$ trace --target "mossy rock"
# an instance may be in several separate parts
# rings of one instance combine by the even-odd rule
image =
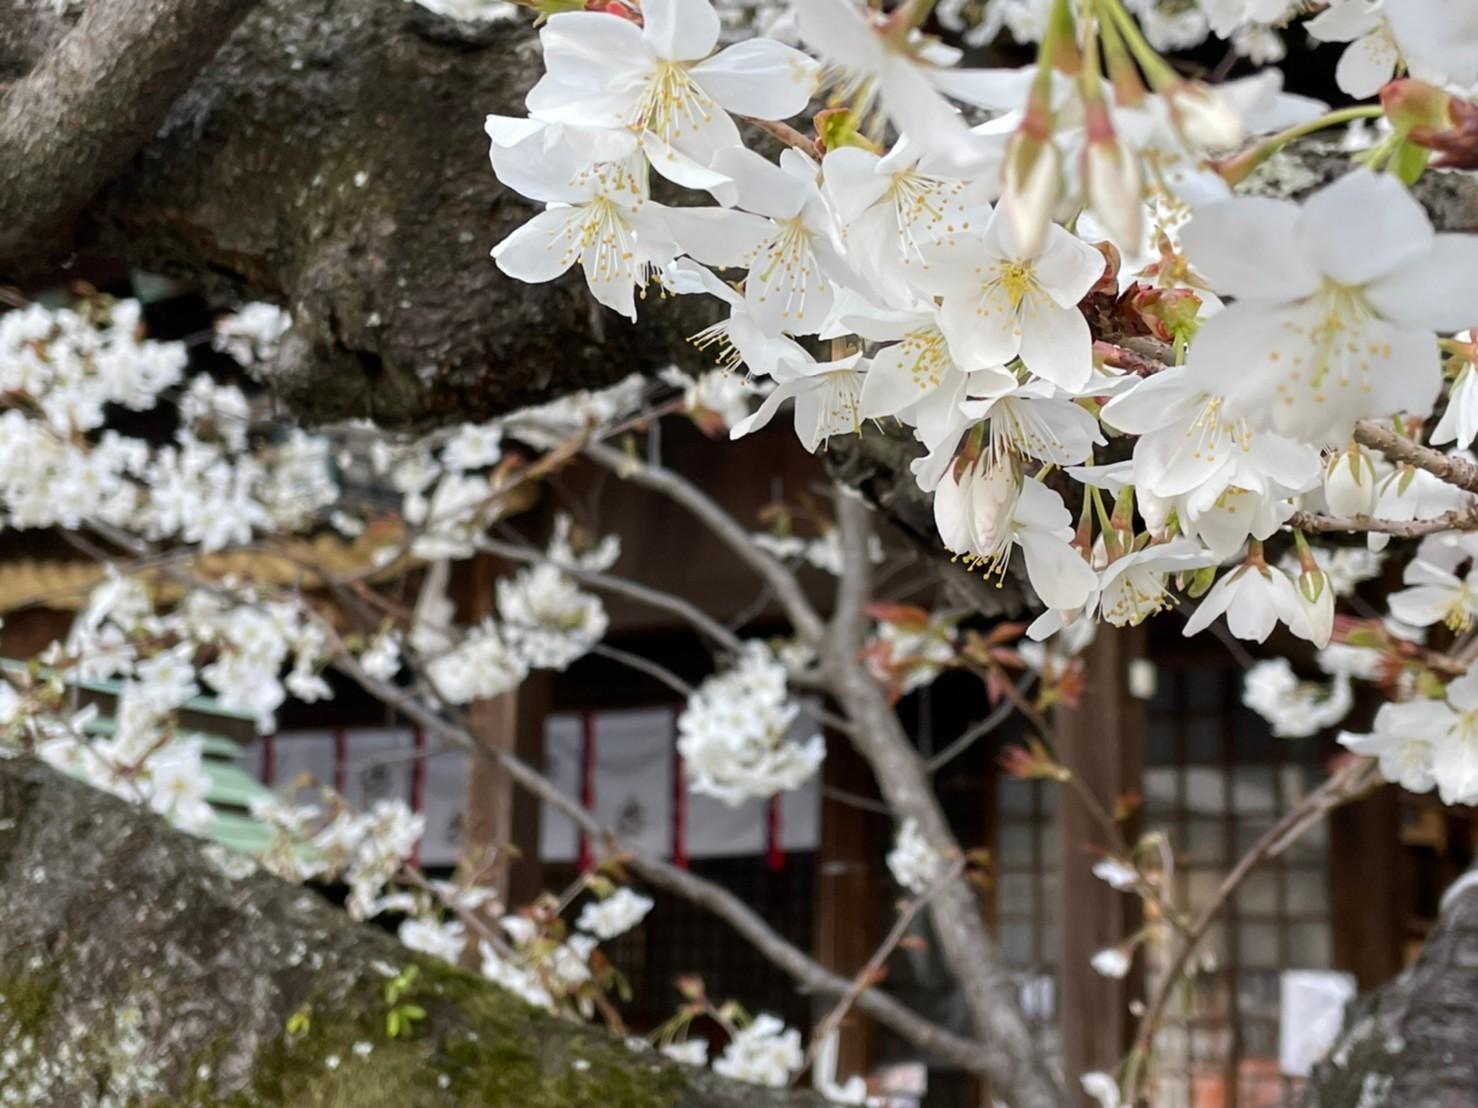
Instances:
[[[232,878],[222,848],[177,832],[157,817],[26,759],[0,760],[0,1106],[303,1106],[307,1108],[411,1108],[466,1105],[487,1108],[755,1108],[823,1103],[808,1093],[734,1085],[592,1028],[557,1019],[470,973],[403,949],[388,933],[355,922],[314,893],[262,873]],[[385,982],[415,966],[415,974],[400,1000],[425,1011],[406,1033],[388,1034]]]

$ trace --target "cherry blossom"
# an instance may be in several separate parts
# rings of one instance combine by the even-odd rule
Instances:
[[[1461,291],[1478,279],[1478,240],[1466,235],[1435,234],[1425,213],[1395,178],[1357,169],[1299,204],[1246,197],[1201,209],[1181,233],[1189,259],[1218,290],[1240,299],[1204,323],[1190,354],[1190,376],[1208,389],[1223,389],[1229,413],[1307,443],[1344,441],[1356,419],[1405,412],[1424,415],[1431,410],[1441,382],[1434,330],[1464,328],[1473,309]]]
[[[908,818],[899,827],[894,847],[887,855],[886,862],[893,877],[904,889],[917,896],[928,891],[943,871],[943,859],[924,836],[916,819]]]
[[[787,1085],[792,1074],[803,1066],[804,1060],[798,1031],[786,1028],[782,1021],[770,1014],[762,1014],[737,1032],[726,1046],[722,1056],[713,1063],[713,1070],[721,1076],[777,1088]]]
[[[634,893],[630,888],[622,887],[603,898],[586,904],[576,922],[577,927],[594,935],[601,940],[609,940],[627,932],[638,925],[652,909],[654,903],[650,898]]]
[[[1057,226],[1050,227],[1040,249],[1030,252],[1019,245],[1010,221],[997,209],[981,232],[963,234],[932,248],[925,285],[943,299],[939,323],[953,350],[971,370],[1002,365],[1019,356],[1031,372],[1069,390],[1083,389],[1092,375],[1091,338],[1087,323],[1076,306],[1103,274],[1103,255]]]
[[[530,116],[547,122],[626,130],[636,136],[656,172],[686,187],[713,189],[720,199],[732,199],[724,173],[709,168],[717,154],[742,145],[730,112],[770,120],[783,119],[803,109],[817,86],[819,67],[808,56],[769,38],[752,38],[713,53],[720,32],[720,20],[708,0],[648,0],[642,7],[642,25],[601,12],[567,12],[549,16],[540,34],[546,72],[526,98]]]

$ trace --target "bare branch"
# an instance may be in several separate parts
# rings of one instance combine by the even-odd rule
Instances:
[[[932,788],[924,766],[884,693],[862,664],[859,653],[866,630],[865,607],[870,587],[871,565],[867,551],[871,510],[856,496],[846,492],[836,496],[836,520],[840,533],[843,563],[837,594],[838,609],[823,645],[823,668],[833,685],[833,694],[853,723],[853,745],[869,763],[884,798],[898,819],[914,818],[927,841],[944,854],[962,854]],[[1017,1000],[1015,984],[1002,965],[985,930],[975,893],[962,878],[948,882],[929,906],[941,953],[959,982],[982,1045],[980,1061],[999,1096],[1019,1108],[1054,1108],[1065,1100],[1055,1077],[1038,1050]]]
[[[1305,511],[1295,512],[1287,522],[1288,526],[1312,533],[1377,533],[1409,538],[1449,531],[1463,531],[1478,530],[1478,504],[1467,509],[1447,511],[1436,517],[1416,520],[1399,520],[1376,518],[1364,515],[1349,517],[1337,517]]]
[[[1447,483],[1471,492],[1478,493],[1478,465],[1422,445],[1383,424],[1370,420],[1361,420],[1356,425],[1354,436],[1357,442],[1370,448],[1379,450],[1393,461],[1405,463],[1427,471]]]
[[[701,489],[672,470],[647,464],[605,445],[590,443],[583,449],[586,456],[626,480],[664,495],[685,508],[703,523],[743,561],[770,585],[788,618],[802,638],[814,644],[820,641],[824,633],[823,622],[805,595],[797,576],[777,558],[757,546],[748,532]]]
[[[956,859],[922,894],[905,902],[888,934],[863,966],[854,976],[848,989],[818,1025],[807,1050],[807,1063],[813,1062],[817,1048],[839,1027],[846,1015],[865,991],[879,978],[883,967],[907,933],[917,915],[949,884],[959,877],[964,869],[964,859]]]
[[[679,695],[686,697],[692,695],[693,687],[661,665],[641,656],[624,650],[595,643],[590,646],[590,653],[617,662],[634,670],[645,674],[660,682]]]
[[[798,150],[816,160],[821,158],[820,150],[814,141],[793,127],[783,122],[767,120],[751,117],[742,117],[744,121],[769,134],[786,145]]]
[[[956,739],[926,762],[927,772],[935,773],[964,752],[982,738],[994,731],[1011,716],[1016,709],[1015,703],[1007,698],[983,719],[970,726]],[[1028,672],[1018,685],[1018,691],[1023,699],[1036,679],[1036,674]]]
[[[0,263],[12,270],[34,245],[59,235],[90,200],[156,132],[168,109],[256,3],[252,0],[113,0],[89,4],[79,23],[0,99]]]

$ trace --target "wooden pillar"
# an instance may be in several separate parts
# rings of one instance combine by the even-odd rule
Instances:
[[[883,938],[879,911],[881,854],[886,818],[827,796],[822,803],[821,843],[817,869],[816,953],[818,961],[831,971],[851,977],[865,964]],[[841,1077],[870,1072],[876,1058],[876,1030],[871,1020],[860,1015],[854,1007],[841,1024],[837,1067]],[[869,768],[846,738],[829,734],[823,781],[830,787],[870,797],[874,790]],[[829,997],[822,1000],[824,1010],[835,1002]]]
[[[474,755],[470,760],[464,812],[464,854],[482,876],[479,883],[494,889],[503,905],[508,905],[510,869],[508,847],[513,840],[514,792],[512,779],[492,759]],[[515,690],[492,699],[473,702],[469,714],[472,732],[481,744],[491,750],[513,753],[517,748],[518,696]]]
[[[540,890],[539,833],[539,802],[515,787],[512,779],[493,760],[475,755],[470,759],[464,810],[464,855],[477,867],[491,857],[495,862],[483,873],[481,883],[493,888],[506,908],[517,907],[534,899]],[[475,737],[489,749],[514,754],[535,767],[542,765],[544,724],[550,701],[550,678],[546,672],[534,672],[516,689],[492,699],[474,702],[469,708],[469,721]],[[495,583],[500,567],[495,560],[481,554],[474,559],[466,578],[461,608],[472,623],[494,612]]]
[[[1106,846],[1104,833],[1070,789],[1062,788],[1057,802],[1059,901],[1056,907],[1060,941],[1056,1006],[1061,1037],[1063,1069],[1070,1089],[1078,1090],[1078,1077],[1090,1071],[1112,1071],[1132,1042],[1133,1021],[1128,1009],[1136,975],[1118,981],[1095,973],[1089,962],[1096,951],[1122,942],[1139,927],[1138,901],[1114,889],[1090,873],[1097,856],[1090,848]],[[1054,714],[1059,743],[1056,755],[1111,812],[1119,795],[1140,790],[1144,757],[1145,705],[1129,693],[1128,672],[1131,662],[1146,656],[1146,637],[1142,628],[1117,629],[1103,623],[1083,657],[1085,682],[1076,711],[1061,705]],[[1092,1101],[1074,1090],[1075,1102],[1088,1106]]]
[[[1354,973],[1362,993],[1383,984],[1402,970],[1406,918],[1412,907],[1410,876],[1400,835],[1400,797],[1396,788],[1387,786],[1330,814],[1330,900],[1335,968]]]

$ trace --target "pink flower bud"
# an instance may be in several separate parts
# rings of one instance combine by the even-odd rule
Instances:
[[[1394,130],[1399,134],[1406,134],[1414,128],[1421,127],[1443,130],[1451,126],[1454,97],[1441,89],[1416,79],[1407,78],[1391,81],[1381,89],[1380,96],[1382,107]]]

